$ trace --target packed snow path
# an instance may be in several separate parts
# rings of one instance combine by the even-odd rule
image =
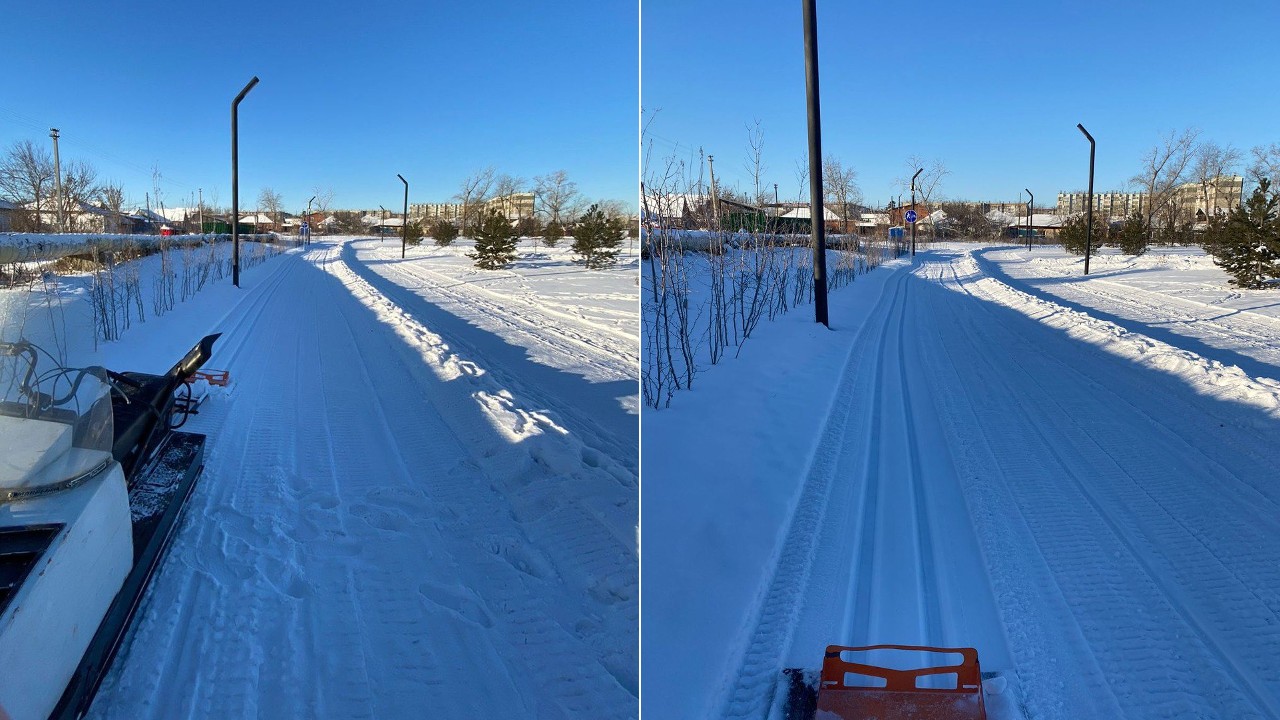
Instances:
[[[1280,482],[1280,418],[1270,386],[1194,358],[1027,296],[987,276],[967,252],[935,251],[891,279],[859,335],[783,544],[780,557],[720,701],[723,717],[762,717],[774,695],[781,667],[816,667],[826,644],[912,643],[978,646],[984,669],[1008,673],[1023,709],[997,708],[999,717],[1064,718],[1280,718]]]
[[[550,368],[528,378],[525,354],[498,336],[446,316],[448,311],[374,273],[352,251],[323,240],[260,271],[239,304],[216,328],[225,332],[211,365],[230,369],[235,385],[230,397],[214,397],[190,425],[211,438],[205,467],[181,531],[92,710],[100,718],[306,717],[375,718],[450,717],[628,718],[637,715],[636,581],[634,448],[626,455],[625,419],[610,418],[591,393],[579,375],[558,379]],[[589,413],[599,413],[600,430],[587,429]],[[578,395],[556,395],[562,387],[579,387]]]

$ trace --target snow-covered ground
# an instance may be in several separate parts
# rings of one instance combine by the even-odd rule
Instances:
[[[1083,281],[1083,259],[1066,254],[1053,245],[1028,252],[1022,248],[995,248],[975,254],[984,271],[1020,290],[1096,317],[1220,362],[1239,367],[1251,375],[1280,379],[1280,295],[1273,291],[1241,289],[1226,283],[1226,274],[1213,263],[1212,257],[1197,248],[1154,248],[1137,258],[1109,248],[1091,258],[1089,281]]]
[[[832,330],[814,325],[808,313],[794,312],[760,328],[741,356],[709,371],[670,409],[646,414],[643,429],[643,640],[644,712],[655,717],[761,717],[775,700],[782,667],[818,667],[825,645],[890,643],[977,646],[984,670],[1003,674],[1008,687],[986,698],[992,718],[1260,718],[1280,716],[1280,472],[1280,384],[1142,331],[1168,323],[1172,305],[1147,294],[1145,307],[1126,305],[1127,328],[1015,288],[1007,252],[954,244],[889,264],[831,296]],[[1163,261],[1170,267],[1193,266],[1184,276],[1170,270],[1158,290],[1183,301],[1199,292],[1230,294],[1225,275],[1189,253]],[[1280,330],[1263,317],[1251,326],[1261,339],[1220,346],[1250,357],[1280,343]],[[1099,274],[1072,287],[1132,282],[1103,258]],[[1267,299],[1241,296],[1233,301],[1258,309]],[[1215,347],[1208,332],[1183,336]],[[1186,319],[1187,334],[1201,321]]]
[[[410,248],[407,261],[390,241],[325,238],[244,272],[239,292],[224,280],[164,316],[130,328],[120,341],[73,351],[71,359],[120,369],[164,371],[203,333],[223,332],[209,366],[231,370],[232,389],[212,397],[185,429],[209,434],[206,465],[174,544],[91,711],[97,718],[252,717],[634,717],[637,712],[637,295],[635,258],[607,272],[572,265],[567,246],[534,254],[522,240],[521,259],[510,272],[476,272],[465,255],[470,243]],[[89,316],[73,297],[67,311],[73,326]]]

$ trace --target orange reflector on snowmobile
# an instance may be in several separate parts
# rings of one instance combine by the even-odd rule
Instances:
[[[824,711],[844,720],[862,720],[869,718],[884,720],[985,720],[986,716],[982,693],[981,674],[976,649],[894,645],[875,645],[859,647],[828,646],[824,659],[817,699],[819,717]],[[845,653],[863,660],[876,651],[905,651],[908,658],[916,659],[915,653],[959,654],[960,664],[930,665],[908,669],[896,669],[844,658]]]
[[[229,371],[223,370],[210,370],[202,369],[196,371],[183,381],[188,384],[192,384],[199,380],[203,380],[212,386],[228,387],[229,383]]]

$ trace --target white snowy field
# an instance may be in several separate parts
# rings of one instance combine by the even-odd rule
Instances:
[[[1113,323],[1228,365],[1236,365],[1251,375],[1280,380],[1280,295],[1273,291],[1241,289],[1227,283],[1225,273],[1213,263],[1213,258],[1198,248],[1153,248],[1137,258],[1109,248],[1091,258],[1089,281],[1083,281],[1083,259],[1067,254],[1053,245],[1028,252],[1023,248],[994,248],[974,254],[985,271],[1020,290]]]
[[[1127,328],[1016,288],[1015,251],[953,244],[890,263],[831,296],[831,331],[812,323],[812,308],[800,308],[760,328],[740,356],[706,372],[670,409],[644,414],[643,711],[654,718],[759,717],[769,714],[783,667],[818,667],[827,644],[903,643],[978,647],[984,671],[1001,673],[1008,686],[987,698],[992,718],[1263,718],[1280,716],[1280,472],[1280,384],[1186,348],[1196,342],[1260,359],[1280,341],[1280,328],[1261,318],[1248,327],[1259,336],[1231,341],[1232,330],[1196,330],[1214,317],[1189,318],[1178,301],[1125,305]],[[1189,252],[1160,261],[1169,266],[1158,292],[1199,301],[1214,288],[1242,315],[1267,305],[1266,297],[1232,297],[1224,275]],[[1097,277],[1069,284],[1080,292],[1130,281],[1104,254]],[[1158,339],[1140,329],[1165,327],[1176,309],[1181,334]]]
[[[405,261],[391,241],[324,238],[244,272],[240,291],[224,280],[164,316],[130,328],[119,341],[72,353],[73,360],[124,370],[163,371],[206,332],[223,332],[209,367],[231,370],[232,389],[214,395],[184,429],[208,434],[205,469],[188,506],[187,515],[92,710],[96,718],[311,717],[636,717],[638,707],[636,265],[591,272],[571,263],[567,246],[536,254],[522,241],[520,262],[509,272],[475,272],[463,241],[450,248],[412,247]],[[67,317],[88,316],[70,299]]]

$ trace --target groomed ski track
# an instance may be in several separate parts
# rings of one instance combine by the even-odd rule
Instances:
[[[984,274],[970,251],[934,250],[891,278],[863,326],[840,379],[832,410],[742,646],[730,649],[724,688],[707,714],[747,719],[779,716],[779,678],[783,667],[817,667],[827,644],[903,643],[978,647],[984,670],[1007,675],[1010,689],[987,700],[993,718],[1280,718],[1280,485],[1275,481],[1280,463],[1280,418],[1269,385],[1225,372],[1232,392],[1217,392],[1225,374],[1210,362],[1026,295]]]
[[[381,272],[349,243],[321,240],[264,266],[235,308],[213,328],[225,332],[212,365],[232,371],[231,395],[213,398],[187,428],[210,435],[206,467],[174,545],[91,712],[97,718],[428,717],[630,718],[637,714],[635,467],[635,418],[619,402],[603,407],[604,393],[622,394],[619,376],[598,390],[581,375],[542,366],[531,374],[529,355],[561,352],[562,333],[527,333],[523,347],[448,314],[442,305],[459,299],[461,288],[435,305],[429,289],[415,293],[394,284],[410,270]],[[578,344],[577,355],[603,375],[626,361]]]

